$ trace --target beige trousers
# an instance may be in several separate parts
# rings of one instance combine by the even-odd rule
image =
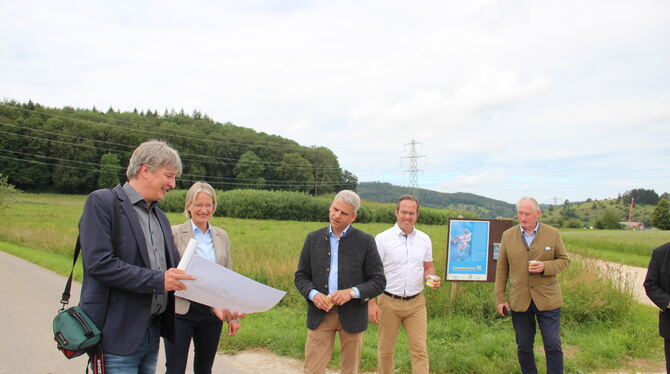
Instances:
[[[413,374],[429,374],[429,362],[427,350],[427,314],[425,297],[421,294],[409,300],[399,300],[383,294],[378,297],[377,303],[382,312],[378,330],[379,339],[378,346],[378,374],[392,374],[394,370],[394,362],[393,358],[397,334],[402,323],[407,333],[409,349]]]
[[[333,347],[336,333],[339,331],[341,352],[341,373],[346,374],[357,374],[359,370],[360,358],[364,332],[354,333],[347,333],[342,327],[338,315],[337,308],[333,308],[327,313],[319,326],[314,330],[308,330],[307,341],[305,347],[305,360],[304,373],[309,374],[322,374],[326,372],[326,367],[332,356]]]

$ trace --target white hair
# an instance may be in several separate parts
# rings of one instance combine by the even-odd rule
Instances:
[[[517,212],[519,209],[521,204],[525,201],[530,203],[534,212],[539,212],[541,211],[539,204],[535,198],[529,197],[522,197],[517,203],[516,208],[517,206]]]
[[[182,172],[182,164],[178,152],[163,141],[151,140],[142,143],[133,151],[126,173],[128,180],[134,179],[138,175],[141,168],[144,164],[148,165],[149,169],[154,172],[163,166],[167,166],[171,168],[176,172],[176,176],[180,176]]]
[[[360,199],[359,195],[355,192],[350,190],[343,190],[338,192],[333,201],[340,201],[353,207],[353,214],[357,214],[357,212],[360,206]]]

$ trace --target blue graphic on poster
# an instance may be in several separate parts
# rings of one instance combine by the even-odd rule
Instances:
[[[447,280],[481,280],[485,281],[487,277],[487,273],[489,241],[489,221],[450,220],[450,224],[448,250],[448,257]]]

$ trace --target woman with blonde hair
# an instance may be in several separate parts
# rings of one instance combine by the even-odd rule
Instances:
[[[175,297],[175,343],[165,342],[167,374],[182,374],[186,371],[187,358],[191,339],[194,344],[194,374],[210,374],[218,345],[222,328],[222,321],[227,320],[230,315],[229,311],[214,308],[178,297]],[[172,232],[179,252],[182,256],[191,237],[198,240],[197,255],[231,269],[232,264],[230,253],[230,241],[225,230],[208,224],[216,209],[216,194],[212,186],[204,182],[195,182],[186,194],[184,214],[190,219],[183,224],[172,226]],[[228,325],[228,336],[234,336],[241,325],[238,320],[229,320]]]

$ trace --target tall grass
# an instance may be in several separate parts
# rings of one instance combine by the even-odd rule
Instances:
[[[216,217],[212,223],[227,230],[231,238],[234,269],[249,277],[287,291],[287,295],[278,306],[265,313],[249,315],[242,323],[242,327],[236,338],[221,337],[220,349],[230,352],[261,346],[280,354],[302,358],[306,334],[305,303],[293,285],[293,275],[306,232],[325,226],[324,222],[307,222]],[[652,308],[636,304],[628,293],[619,291],[611,281],[600,278],[593,268],[576,261],[559,276],[565,299],[562,333],[566,360],[566,372],[591,372],[596,369],[619,368],[627,359],[654,359],[660,356],[661,341],[656,332],[656,313]],[[429,348],[431,373],[514,373],[519,371],[516,359],[516,348],[510,318],[498,318],[495,313],[492,283],[460,282],[452,296],[451,288],[456,284],[446,282],[441,290],[426,290],[429,318]],[[72,249],[77,232],[76,227],[85,196],[21,194],[0,219],[0,248],[63,273],[68,272]],[[446,253],[446,226],[418,225],[432,238],[434,261],[439,274],[444,272]],[[362,358],[362,370],[375,370],[376,364],[377,328],[371,324],[365,336]],[[401,331],[396,349],[396,372],[406,373],[411,371],[405,333]],[[573,251],[569,237],[596,242],[594,251],[601,247],[607,251],[608,237],[589,237],[588,232],[573,231],[565,234],[568,250]],[[388,228],[388,223],[355,224],[359,228],[374,235]],[[186,221],[184,216],[171,212],[168,216],[174,225]],[[536,353],[539,367],[544,367],[543,355],[539,349]],[[336,366],[339,357],[336,353],[331,365]],[[645,240],[640,246],[650,245],[648,251],[654,246]],[[538,334],[537,345],[541,347],[541,339]]]

